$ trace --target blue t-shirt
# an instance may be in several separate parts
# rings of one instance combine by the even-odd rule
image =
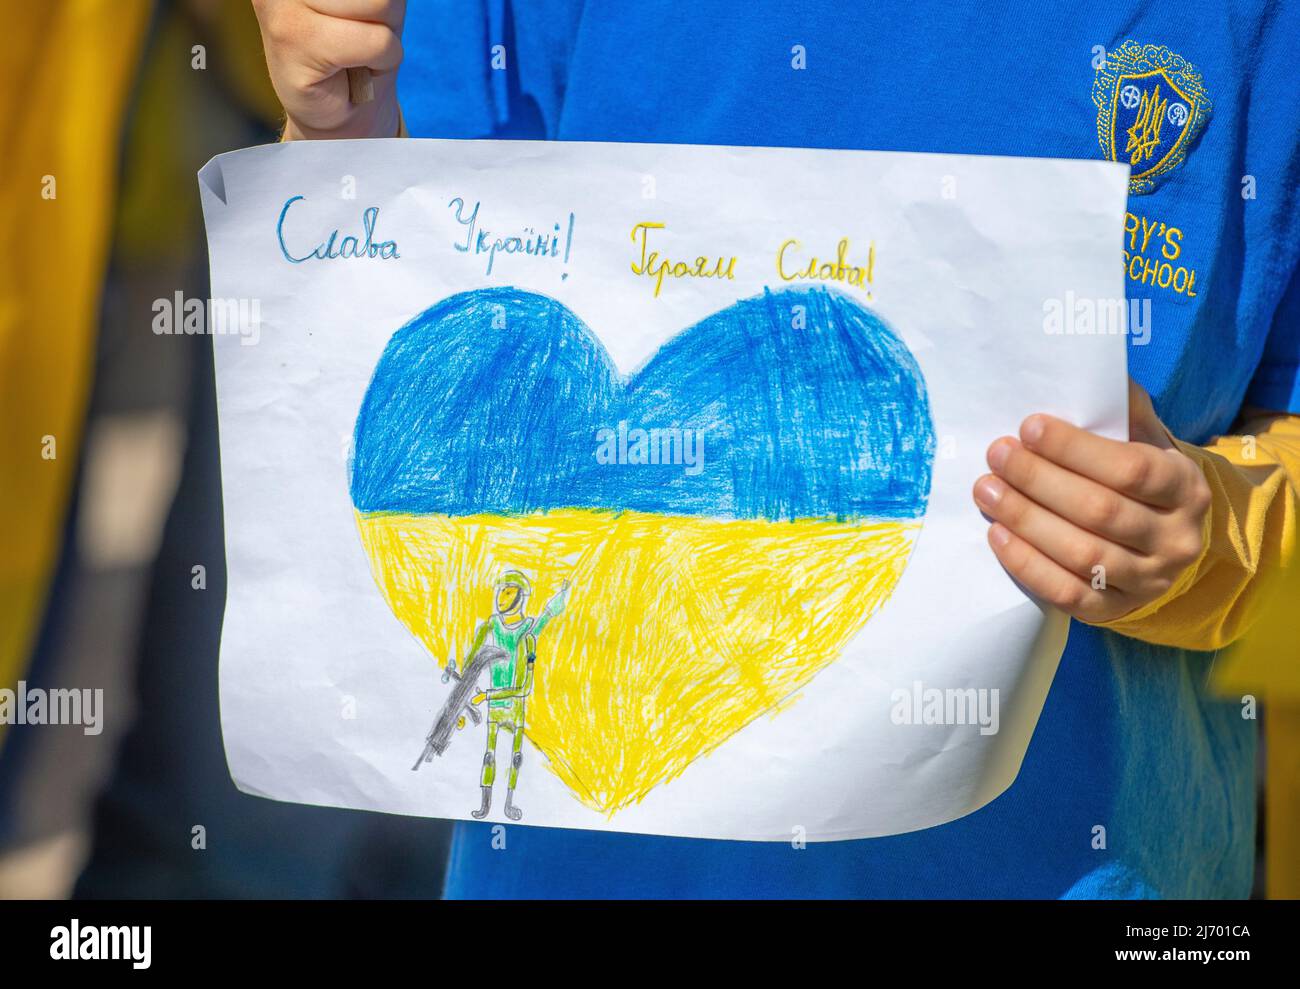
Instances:
[[[1300,413],[1300,293],[1296,282],[1300,114],[1291,51],[1300,37],[1300,4],[1198,0],[1149,4],[1048,5],[1036,2],[911,4],[668,2],[460,2],[410,5],[399,94],[413,135],[848,148],[1084,158],[1139,156],[1124,234],[1129,297],[1151,300],[1149,335],[1130,337],[1130,369],[1174,434],[1196,443],[1229,430],[1244,404]],[[1253,858],[1255,726],[1236,701],[1215,699],[1206,688],[1214,656],[1151,646],[1076,624],[1019,775],[1008,791],[984,808],[951,824],[895,837],[808,845],[710,841],[524,827],[509,827],[505,851],[495,849],[489,825],[457,824],[446,889],[448,897],[1241,897],[1250,890]],[[504,46],[505,70],[490,67],[496,45]]]

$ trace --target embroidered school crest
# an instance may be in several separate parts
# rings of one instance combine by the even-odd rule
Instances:
[[[1097,123],[1099,143],[1106,158],[1131,165],[1129,190],[1132,195],[1153,192],[1159,179],[1180,165],[1208,120],[1212,107],[1200,73],[1186,59],[1162,46],[1140,44],[1130,39],[1106,55],[1105,65],[1097,71],[1091,96],[1098,109]]]

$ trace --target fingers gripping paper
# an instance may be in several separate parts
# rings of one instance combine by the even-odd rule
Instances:
[[[519,142],[392,141],[291,144],[221,155],[199,174],[210,245],[228,585],[220,671],[222,724],[231,772],[241,789],[279,799],[419,815],[750,840],[841,839],[903,832],[952,820],[985,804],[1014,781],[1065,642],[1066,620],[1029,600],[998,566],[969,493],[989,441],[1041,410],[1118,437],[1125,431],[1124,327],[1095,317],[1123,298],[1120,237],[1127,171],[1111,163],[779,149]]]

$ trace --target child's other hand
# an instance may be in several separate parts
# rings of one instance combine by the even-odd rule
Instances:
[[[395,81],[402,56],[401,35],[406,0],[252,0],[260,25],[271,81],[288,117],[285,140],[341,138],[392,137],[398,134],[399,118]],[[371,70],[375,99],[357,106],[350,102],[346,68],[367,67]]]
[[[1203,524],[1212,494],[1200,467],[1172,444],[1145,391],[1130,380],[1130,443],[1107,439],[1045,414],[1029,416],[1020,427],[1020,438],[1002,437],[990,445],[987,460],[994,473],[979,478],[974,489],[975,502],[993,521],[988,534],[990,544],[1005,569],[1031,593],[1080,620],[1095,623],[1118,618],[1162,596],[1203,551]]]

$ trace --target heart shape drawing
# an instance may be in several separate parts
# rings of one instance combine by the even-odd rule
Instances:
[[[761,714],[782,711],[886,602],[907,565],[929,494],[935,437],[921,371],[902,341],[873,313],[841,293],[820,288],[771,291],[736,303],[676,335],[631,376],[620,375],[596,336],[564,304],[510,287],[463,292],[438,303],[395,332],[379,360],[357,418],[350,480],[353,505],[373,576],[393,612],[439,662],[465,663],[478,627],[494,613],[494,586],[507,570],[526,574],[539,603],[569,583],[566,605],[539,635],[524,731],[579,800],[608,815],[644,798]]]

